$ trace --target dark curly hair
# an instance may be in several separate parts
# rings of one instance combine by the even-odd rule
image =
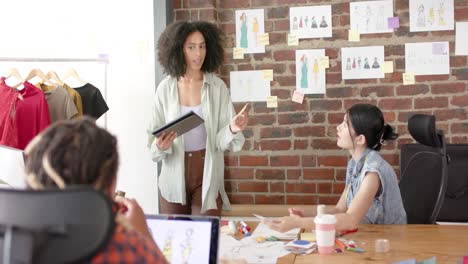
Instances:
[[[115,180],[119,162],[116,138],[104,129],[98,127],[92,119],[84,117],[83,118],[56,122],[32,140],[25,150],[27,157],[26,166],[27,182],[30,188],[37,189],[55,187],[64,188],[68,185],[88,185],[107,193]]]
[[[164,69],[165,73],[177,78],[183,76],[186,72],[187,65],[184,56],[183,50],[184,44],[188,36],[194,32],[200,32],[205,39],[207,52],[201,70],[204,72],[214,72],[220,67],[224,59],[224,52],[223,45],[224,34],[217,26],[209,22],[201,21],[196,21],[192,22],[188,21],[178,21],[168,25],[158,40],[158,58],[161,65]]]
[[[379,151],[381,147],[384,142],[390,140],[394,140],[398,138],[398,134],[394,132],[392,127],[388,124],[385,123],[383,114],[377,106],[369,104],[356,104],[347,110],[348,118],[348,128],[350,127],[349,122],[351,123],[356,135],[364,135],[366,139],[368,147],[374,150]]]

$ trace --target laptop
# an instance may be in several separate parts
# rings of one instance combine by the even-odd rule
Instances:
[[[0,188],[9,188],[22,189],[26,188],[25,175],[25,161],[23,151],[21,150],[4,146],[0,146]]]
[[[217,263],[220,219],[216,217],[183,215],[146,215],[146,220],[151,233],[156,243],[165,256],[169,263],[176,263],[201,264],[206,263],[213,264]]]

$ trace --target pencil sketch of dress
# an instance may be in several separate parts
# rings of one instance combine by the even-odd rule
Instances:
[[[308,88],[308,73],[307,58],[304,54],[301,58],[301,64],[302,62],[301,71],[301,86],[299,87],[306,89]]]
[[[377,57],[375,57],[374,60],[374,62],[372,66],[373,69],[377,69],[381,67],[380,66],[377,60]]]
[[[369,64],[367,56],[364,60],[364,69],[370,69],[370,65]]]
[[[322,20],[320,24],[321,29],[322,28],[324,28],[328,27],[328,25],[325,19],[325,16],[322,16]]]
[[[247,17],[245,13],[242,13],[241,18],[240,16],[241,24],[241,30],[240,47],[243,48],[248,48],[247,30]]]
[[[421,5],[418,7],[418,11],[417,24],[416,22],[417,26],[418,27],[424,27],[426,26],[425,23],[424,5],[423,4],[419,4]]]
[[[311,24],[311,28],[317,28],[317,24],[315,18],[315,16],[312,16],[312,17],[311,21],[312,19]]]

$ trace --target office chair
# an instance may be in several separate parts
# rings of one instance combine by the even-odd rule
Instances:
[[[408,146],[403,144],[401,154],[401,177],[399,185],[404,207],[407,214],[407,219],[409,224],[434,224],[440,211],[446,193],[448,176],[448,165],[449,159],[446,150],[446,145],[443,131],[436,130],[435,123],[435,116],[431,115],[422,115],[418,114],[411,117],[408,122],[408,129],[412,137],[419,143],[430,148],[430,150],[420,150],[410,157],[404,157]]]
[[[106,246],[112,236],[115,224],[111,201],[104,194],[89,187],[72,187],[65,190],[52,189],[40,191],[4,189],[0,191],[0,261],[5,264],[14,263],[76,263],[88,260]]]

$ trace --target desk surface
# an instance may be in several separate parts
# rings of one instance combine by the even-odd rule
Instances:
[[[346,263],[389,263],[416,258],[417,262],[436,256],[437,264],[450,263],[458,263],[464,255],[468,255],[468,226],[440,225],[360,225],[358,232],[346,235],[345,238],[355,240],[360,248],[366,249],[364,253],[351,252],[347,251],[343,253],[335,253],[331,255],[321,255],[317,253],[298,256],[290,254],[278,259],[278,264],[300,264],[321,263],[325,264]],[[390,251],[387,253],[375,253],[375,240],[381,238],[390,240]],[[248,223],[255,227],[257,223]]]

